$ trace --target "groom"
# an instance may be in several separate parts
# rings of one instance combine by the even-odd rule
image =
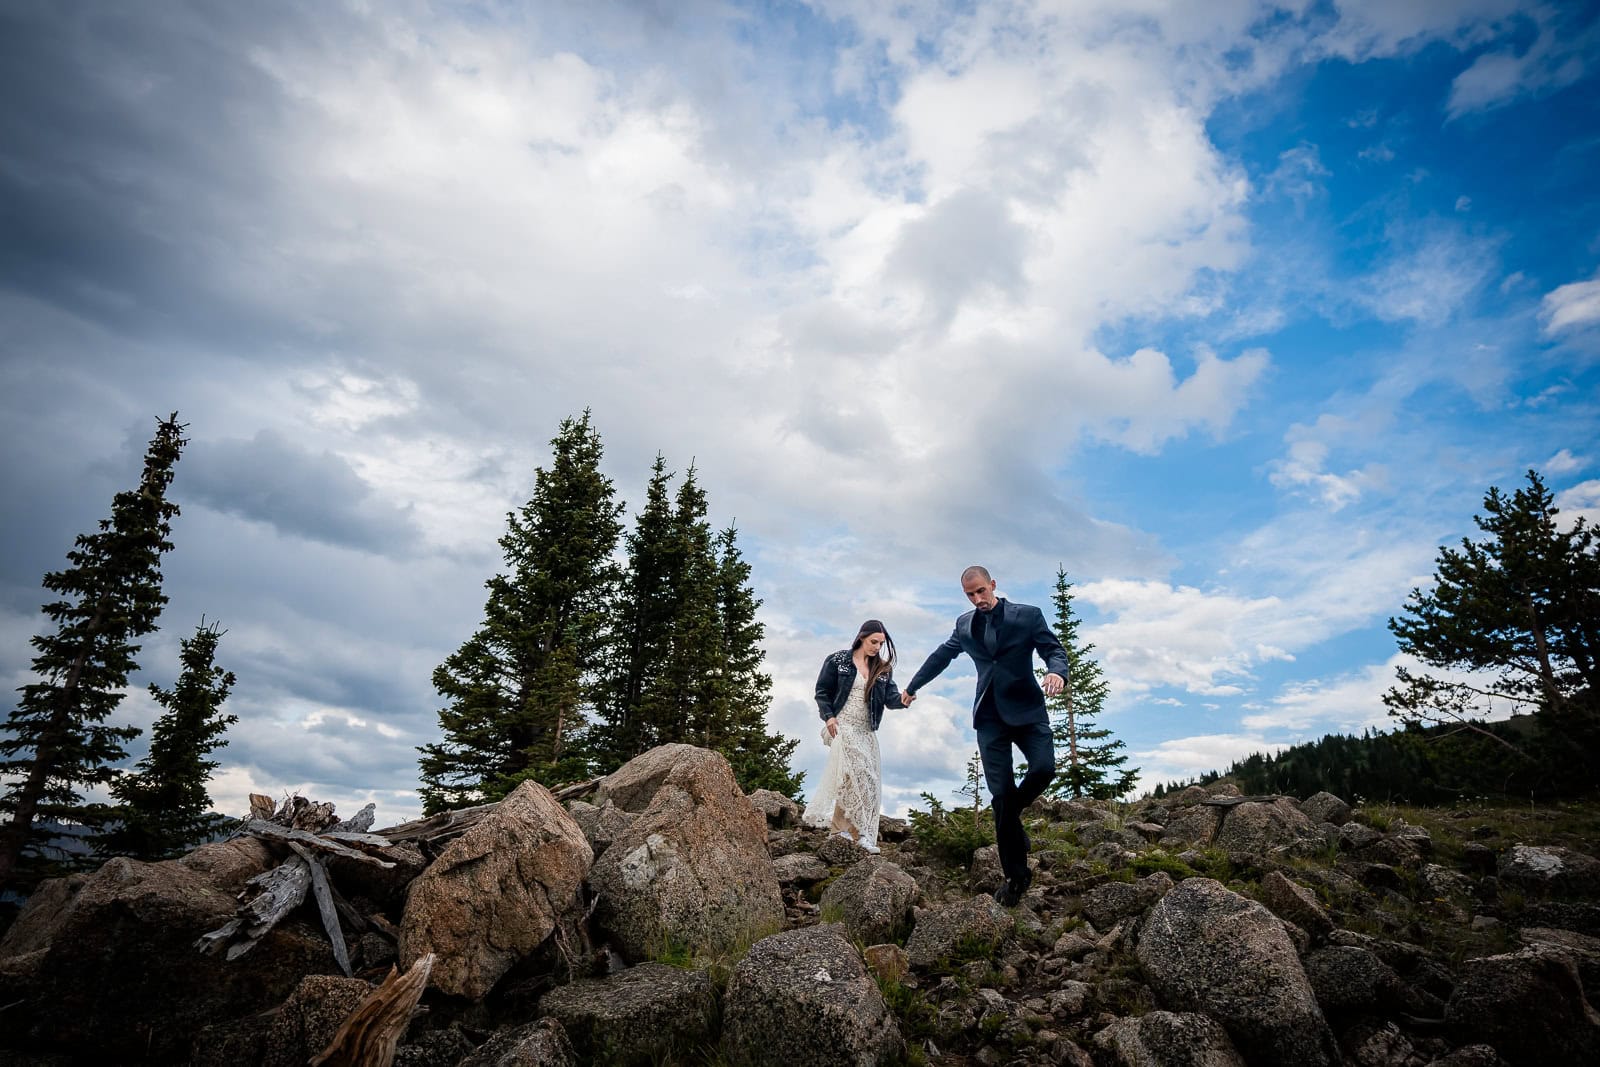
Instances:
[[[952,635],[926,659],[904,690],[907,706],[921,687],[935,678],[963,651],[973,659],[978,671],[973,721],[995,816],[998,852],[1006,880],[993,897],[1007,907],[1017,904],[1033,880],[1028,864],[1029,840],[1020,820],[1023,810],[1046,789],[1054,774],[1054,748],[1045,697],[1061,693],[1069,668],[1066,652],[1039,609],[995,596],[996,583],[984,566],[970,566],[961,575],[962,588],[975,609],[959,616]],[[1028,768],[1020,784],[1014,779],[1012,745],[1020,749]],[[1042,691],[1034,676],[1032,654],[1037,651],[1049,671],[1044,677]]]

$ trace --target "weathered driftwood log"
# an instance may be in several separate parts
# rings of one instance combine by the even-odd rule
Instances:
[[[309,867],[312,894],[318,906],[319,914],[328,937],[336,960],[346,977],[353,976],[347,947],[343,936],[338,914],[323,859],[305,846],[296,841],[290,841],[289,846]]]
[[[312,880],[310,866],[300,855],[294,855],[277,867],[251,878],[246,884],[246,894],[254,888],[257,892],[240,906],[238,916],[222,927],[201,936],[195,946],[210,955],[226,950],[226,959],[233,960],[247,952],[281,920],[304,901]]]
[[[422,956],[402,977],[392,966],[383,983],[359,1004],[338,1030],[328,1047],[310,1061],[311,1067],[391,1067],[399,1042],[407,1030],[416,1007],[425,989],[434,960],[432,953]]]
[[[330,832],[334,831],[362,833],[370,830],[375,819],[375,803],[368,803],[352,818],[339,822],[329,828]]]
[[[276,810],[276,804],[269,795],[252,793],[249,795],[250,811],[247,819],[260,819],[264,820],[272,818]]]
[[[573,784],[551,792],[553,796],[558,801],[564,801],[593,792],[603,779],[598,777],[587,781]]]
[[[244,832],[266,839],[298,843],[317,850],[385,868],[392,868],[394,864],[349,847],[329,837],[299,829],[281,827],[276,823],[250,819],[243,828]],[[380,838],[386,844],[391,842]],[[372,835],[359,835],[365,837]]]
[[[1279,795],[1252,795],[1250,796],[1219,796],[1209,797],[1199,802],[1203,805],[1226,808],[1230,808],[1244,803],[1273,802],[1283,798]]]
[[[318,833],[333,826],[338,821],[335,811],[335,805],[331,802],[316,802],[297,795],[292,795],[284,800],[278,811],[267,820],[278,825],[311,832]]]
[[[496,807],[495,803],[453,810],[379,830],[378,835],[392,842],[434,843],[460,836],[473,826],[485,815]]]

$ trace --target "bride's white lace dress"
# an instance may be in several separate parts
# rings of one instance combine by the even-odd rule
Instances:
[[[837,716],[838,734],[832,741],[828,761],[817,788],[802,817],[806,826],[847,832],[865,847],[876,847],[880,814],[880,750],[876,732],[872,729],[867,704],[864,672],[858,671],[849,697]]]

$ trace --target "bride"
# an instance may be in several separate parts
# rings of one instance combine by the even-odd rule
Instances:
[[[880,755],[876,733],[886,707],[902,708],[910,706],[893,681],[894,646],[882,623],[872,618],[862,624],[849,649],[837,651],[825,658],[814,691],[823,724],[823,741],[830,746],[829,758],[818,787],[802,818],[806,825],[831,830],[874,853],[879,851],[876,843],[880,813]]]

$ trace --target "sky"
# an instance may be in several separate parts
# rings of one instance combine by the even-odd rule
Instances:
[[[1403,660],[1385,624],[1430,577],[1439,547],[1470,535],[1485,492],[1542,472],[1568,518],[1600,516],[1600,4],[1516,0],[877,2],[290,2],[9,0],[0,10],[0,668],[5,690],[27,683],[46,573],[136,479],[156,418],[177,410],[190,438],[171,493],[182,508],[163,567],[169,604],[116,721],[147,727],[159,711],[142,687],[175,680],[179,641],[204,620],[224,627],[217,661],[238,676],[212,796],[220,811],[243,813],[249,791],[378,806],[379,825],[418,814],[416,747],[439,739],[432,670],[478,627],[507,512],[525,503],[560,421],[589,409],[631,517],[658,451],[675,472],[695,465],[716,524],[737,523],[765,626],[774,729],[800,740],[794,765],[814,784],[825,761],[811,690],[818,664],[870,616],[888,624],[907,679],[964,610],[960,570],[985,564],[1010,599],[1046,606],[1059,565],[1111,690],[1101,723],[1122,740],[1145,789],[1305,739],[1390,725],[1380,698]],[[962,658],[881,730],[885,810],[955,792],[971,754],[972,663]]]

